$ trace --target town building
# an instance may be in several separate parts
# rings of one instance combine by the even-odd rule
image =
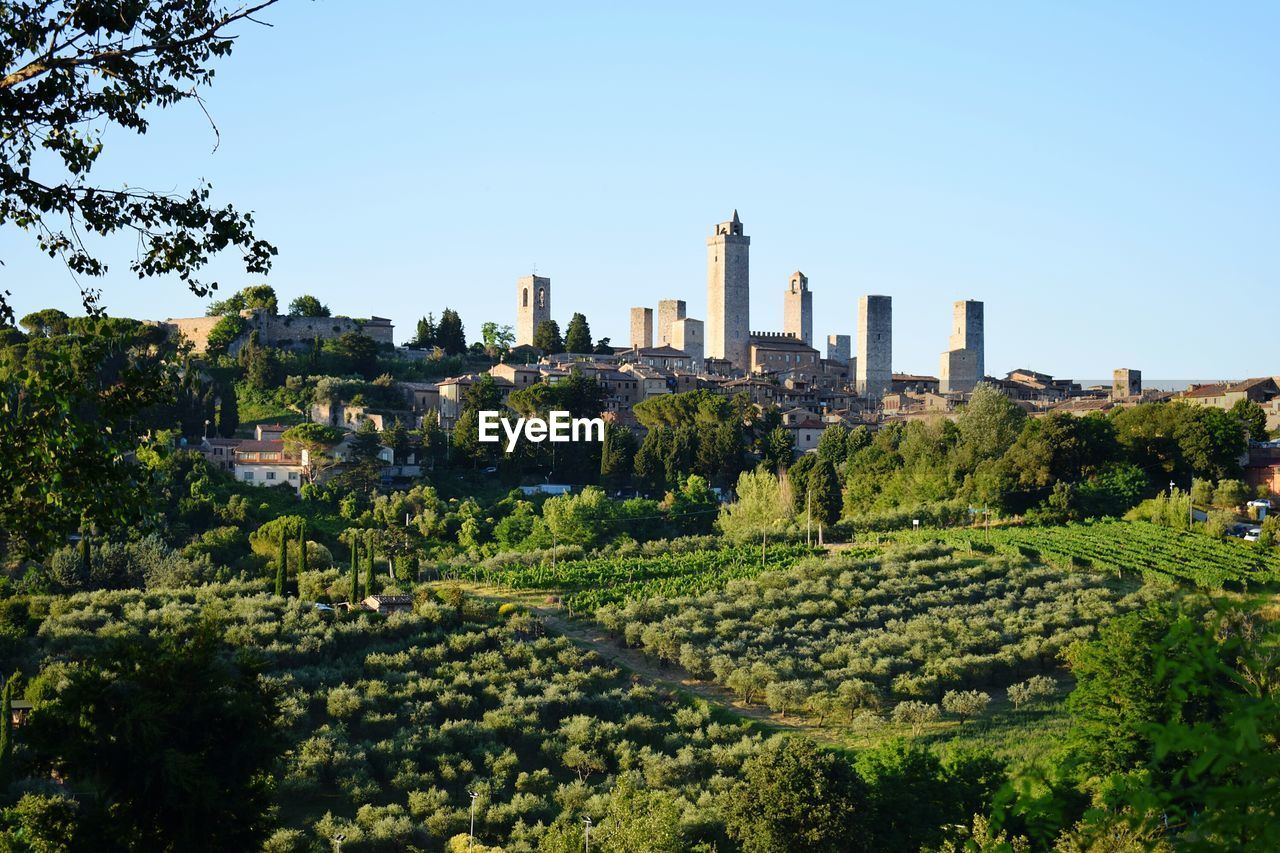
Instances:
[[[281,437],[287,427],[277,424],[256,426],[254,439],[241,441],[234,449],[234,478],[240,482],[260,486],[288,485],[297,490],[302,484],[303,462],[299,454],[287,446]]]
[[[797,371],[807,381],[813,381],[821,372],[819,354],[816,349],[789,333],[765,332],[752,332],[750,338],[750,369],[753,374],[770,374],[782,371]]]

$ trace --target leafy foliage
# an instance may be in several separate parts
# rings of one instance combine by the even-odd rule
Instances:
[[[232,247],[241,251],[248,274],[267,272],[276,249],[253,235],[253,216],[210,204],[211,188],[204,183],[185,195],[153,192],[128,185],[117,190],[92,185],[87,178],[102,151],[109,126],[145,134],[150,111],[199,98],[199,89],[213,82],[212,60],[230,55],[234,42],[233,25],[249,19],[276,0],[231,8],[216,3],[184,4],[140,1],[128,5],[50,1],[8,6],[0,21],[0,220],[35,234],[39,247],[52,257],[62,259],[74,274],[104,276],[108,267],[87,248],[81,235],[126,232],[136,235],[141,249],[131,267],[140,277],[175,273],[199,296],[217,287],[193,277],[212,255]],[[87,310],[98,311],[96,291],[81,288]],[[0,320],[12,320],[12,312],[0,293]]]

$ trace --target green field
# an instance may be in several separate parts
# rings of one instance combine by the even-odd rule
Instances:
[[[514,564],[499,568],[477,567],[463,572],[463,577],[475,581],[518,589],[556,590],[564,593],[564,601],[574,613],[591,614],[604,605],[649,598],[697,594],[722,588],[732,580],[752,578],[766,571],[788,568],[801,558],[812,555],[815,551],[802,545],[772,545],[762,565],[760,548],[753,546],[729,546],[725,548],[655,556],[605,557],[560,561],[553,567],[547,562],[534,566]]]
[[[1060,668],[1059,654],[1069,643],[1092,636],[1099,622],[1140,605],[1148,595],[1135,582],[1119,580],[1103,572],[1074,571],[1038,564],[1020,555],[972,553],[936,543],[894,547],[873,558],[847,554],[806,561],[790,570],[732,582],[723,589],[694,596],[640,600],[600,608],[596,617],[607,630],[652,656],[733,689],[748,703],[775,703],[768,693],[790,691],[792,707],[799,712],[813,696],[827,695],[851,722],[858,711],[888,712],[899,701],[940,702],[945,691],[977,689],[1000,695],[1009,684]]]
[[[1145,522],[1101,521],[1052,527],[1007,527],[984,530],[977,528],[910,531],[875,535],[871,541],[942,542],[958,547],[988,548],[1004,553],[1018,553],[1062,568],[1085,567],[1116,574],[1122,577],[1154,577],[1190,582],[1204,589],[1242,589],[1251,585],[1270,584],[1280,580],[1280,550],[1236,540],[1221,541],[1199,533],[1174,530]]]

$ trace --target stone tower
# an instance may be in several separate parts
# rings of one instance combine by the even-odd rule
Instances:
[[[672,324],[671,341],[671,346],[688,354],[691,360],[691,369],[696,372],[700,372],[703,367],[704,353],[704,323],[700,320],[685,317],[677,320]]]
[[[949,341],[949,350],[942,354],[939,377],[939,389],[942,393],[965,392],[972,391],[985,375],[984,344],[984,304],[973,299],[954,302],[952,329]]]
[[[540,323],[551,318],[551,281],[549,277],[530,275],[518,279],[517,288],[517,316],[515,346],[532,345],[536,329]]]
[[[855,384],[856,392],[869,399],[878,400],[892,388],[892,308],[891,297],[882,295],[868,295],[859,298],[859,317],[857,329],[857,346]]]
[[[632,307],[630,311],[630,346],[634,348],[651,348],[653,344],[653,309],[645,307]]]
[[[1111,400],[1120,400],[1142,396],[1142,376],[1140,370],[1127,368],[1113,370],[1113,381],[1111,395]]]
[[[729,360],[736,369],[746,371],[750,369],[749,350],[749,255],[750,238],[744,234],[743,225],[735,209],[731,220],[716,225],[713,236],[707,239],[708,259],[708,305],[706,339],[706,357]]]
[[[657,318],[657,346],[673,346],[672,339],[672,327],[675,322],[686,317],[686,304],[684,300],[671,299],[659,300]]]
[[[784,318],[783,331],[796,337],[811,347],[813,343],[812,322],[812,294],[808,287],[808,278],[798,270],[790,276],[787,290],[784,297]]]
[[[833,335],[827,336],[826,358],[831,361],[847,365],[851,358],[851,339],[849,335]]]

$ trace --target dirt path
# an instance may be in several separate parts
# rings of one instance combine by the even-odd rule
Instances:
[[[781,731],[802,732],[814,740],[835,745],[843,745],[842,741],[797,717],[784,719],[762,706],[743,704],[733,692],[715,683],[696,678],[678,665],[658,662],[610,637],[600,626],[590,620],[570,618],[562,604],[546,602],[549,591],[511,590],[476,584],[462,584],[472,594],[500,603],[512,602],[522,605],[541,618],[548,630],[565,637],[580,647],[592,650],[610,664],[634,673],[645,681],[658,686],[691,694],[733,714]]]

